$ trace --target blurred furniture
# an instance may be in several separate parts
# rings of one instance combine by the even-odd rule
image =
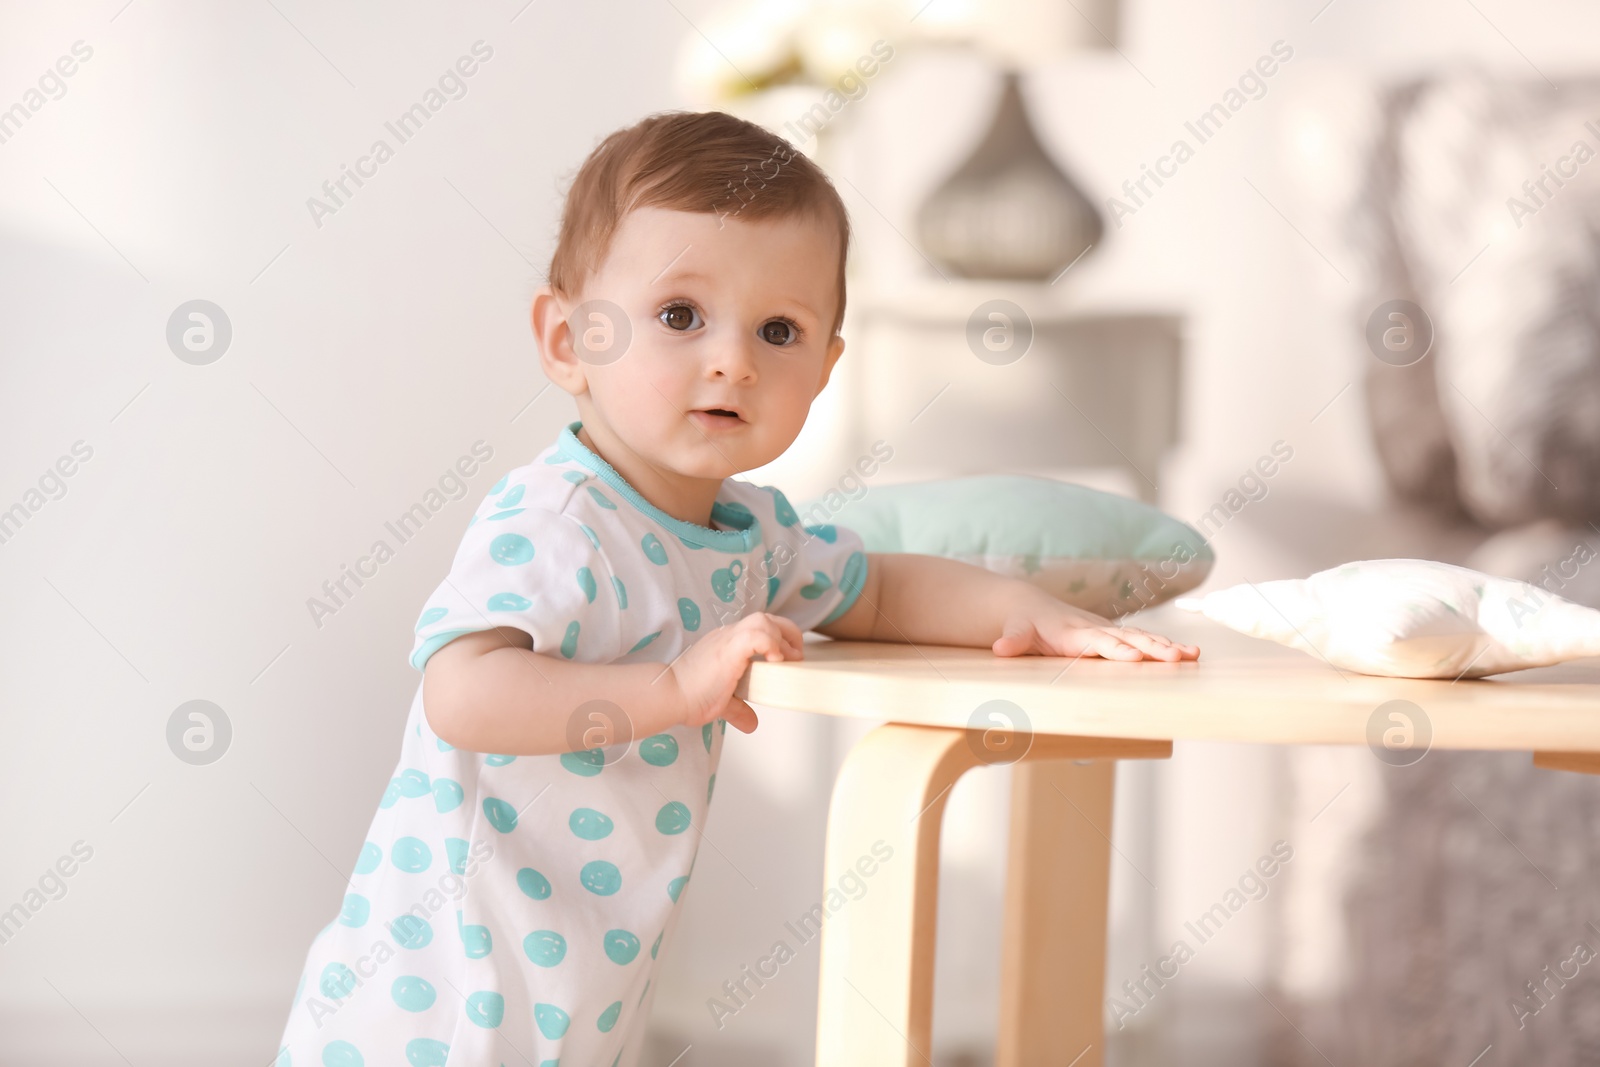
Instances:
[[[1179,437],[1182,318],[1162,309],[1094,307],[1049,284],[928,281],[886,290],[863,287],[851,296],[851,345],[871,355],[853,363],[854,426],[873,427],[896,448],[896,480],[1007,472],[1055,475],[1074,468],[1118,467],[1143,501],[1157,502],[1161,458]]]
[[[1600,518],[1600,320],[1600,169],[1584,165],[1595,156],[1600,80],[1566,78],[1559,87],[1543,79],[1509,80],[1471,71],[1423,78],[1386,88],[1379,101],[1380,120],[1370,139],[1350,227],[1363,258],[1361,319],[1391,301],[1412,301],[1424,342],[1408,358],[1368,360],[1365,388],[1375,444],[1389,482],[1396,492],[1447,516],[1466,518],[1493,530],[1554,518],[1580,529]]]
[[[940,822],[949,788],[964,771],[982,763],[1015,762],[1004,926],[998,1067],[1055,1064],[1096,1067],[1104,1062],[1102,1011],[1114,760],[1167,757],[1177,739],[1280,744],[1368,744],[1373,710],[1392,700],[1408,700],[1426,710],[1433,748],[1532,751],[1539,767],[1600,772],[1600,661],[1583,661],[1493,679],[1456,683],[1341,674],[1311,656],[1267,645],[1259,656],[1219,655],[1179,664],[1046,657],[996,658],[989,650],[858,642],[818,642],[803,661],[753,662],[736,695],[759,705],[888,721],[859,742],[836,778],[825,849],[824,892],[850,873],[867,887],[823,920],[816,1062],[821,1067],[883,1067],[929,1063]],[[975,710],[1000,698],[1024,710],[1015,733],[974,730]],[[869,875],[860,866],[864,856],[878,861]],[[883,843],[894,850],[887,860],[874,846]]]
[[[1600,568],[1591,566],[1600,516],[1600,418],[1600,168],[1593,167],[1600,80],[1580,72],[1556,82],[1454,67],[1377,88],[1370,124],[1358,122],[1346,223],[1360,296],[1351,316],[1353,345],[1366,330],[1364,398],[1376,451],[1393,494],[1468,535],[1498,531],[1463,563],[1476,569],[1537,584],[1564,598],[1600,607]],[[1282,1033],[1280,1063],[1359,1062],[1371,1067],[1472,1061],[1493,1044],[1489,1060],[1557,1066],[1594,1063],[1600,1043],[1600,1004],[1591,987],[1533,999],[1536,1023],[1507,1008],[1532,997],[1527,985],[1570,956],[1575,940],[1600,944],[1587,924],[1600,905],[1600,793],[1586,781],[1537,773],[1525,763],[1486,753],[1445,753],[1406,770],[1382,769],[1377,813],[1337,866],[1350,874],[1338,901],[1349,959],[1336,988],[1283,1007],[1297,1030]],[[1374,316],[1399,300],[1417,307],[1418,350],[1395,359],[1372,344]]]

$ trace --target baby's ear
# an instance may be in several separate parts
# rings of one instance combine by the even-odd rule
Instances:
[[[571,330],[567,320],[568,312],[567,301],[548,283],[535,290],[531,311],[531,323],[543,371],[548,379],[574,396],[585,391],[587,387],[583,363],[573,349]]]

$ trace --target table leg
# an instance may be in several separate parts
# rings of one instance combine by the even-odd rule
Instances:
[[[931,1064],[932,994],[940,829],[949,789],[964,771],[987,760],[982,731],[890,724],[876,728],[858,743],[841,768],[831,799],[825,855],[823,908],[816,914],[822,930],[816,1063],[821,1067],[908,1067]],[[1023,760],[1163,758],[1171,754],[1170,742],[1036,736]],[[1104,883],[1101,877],[1098,912],[1089,919],[1099,923],[1101,971],[1104,951]],[[1041,880],[1030,897],[1037,912],[1052,908]],[[1100,1017],[1099,980],[1095,980],[1093,1010],[1082,1009],[1074,1017]],[[857,895],[838,893],[842,879],[865,887]],[[1109,817],[1110,788],[1104,790],[1105,819]],[[1029,801],[1024,812],[1049,809]],[[1046,1012],[1059,1015],[1062,1006],[1050,1003]],[[1065,881],[1068,886],[1078,877],[1075,869]],[[1038,846],[1061,847],[1040,838]]]
[[[833,789],[825,850],[824,887],[836,887],[847,871],[854,871],[868,886],[860,899],[848,901],[823,924],[816,1064],[820,1067],[901,1067],[931,1063],[930,1039],[939,839],[944,804],[957,777],[979,761],[963,730],[887,724],[866,735],[846,758]]]
[[[1101,1067],[1104,1056],[1103,1002],[1115,762],[1107,761],[1078,765],[1071,762],[1025,762],[1013,768],[1012,806],[1003,932],[997,1067]]]

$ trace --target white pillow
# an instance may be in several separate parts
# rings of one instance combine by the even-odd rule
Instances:
[[[1472,678],[1552,664],[1575,658],[1600,655],[1600,611],[1578,605],[1530,584],[1433,561],[1405,559],[1352,562],[1299,579],[1242,585],[1174,601],[1177,608],[1196,612],[1240,632],[1300,649],[1342,668],[1365,674],[1418,678]]]

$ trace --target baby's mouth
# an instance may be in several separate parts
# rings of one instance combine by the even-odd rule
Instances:
[[[722,408],[695,409],[688,414],[702,428],[716,429],[731,429],[744,424],[745,420],[734,409]]]

